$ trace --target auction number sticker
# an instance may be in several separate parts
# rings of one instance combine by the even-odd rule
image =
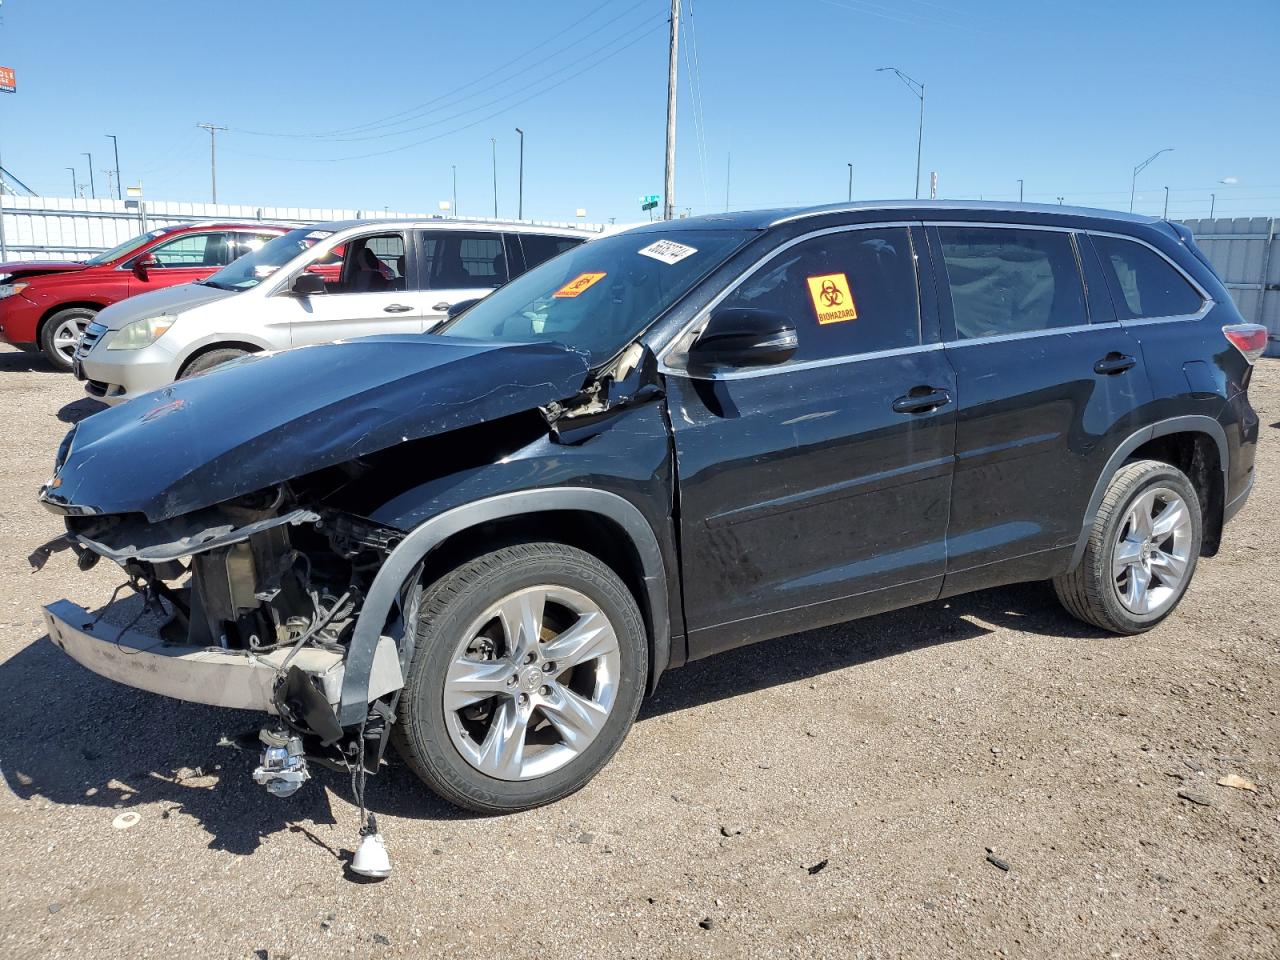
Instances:
[[[847,278],[843,272],[806,278],[811,298],[819,324],[832,324],[857,318],[857,311]]]
[[[637,251],[642,255],[655,259],[668,264],[674,264],[697,252],[697,249],[669,240],[660,240]]]
[[[606,276],[606,272],[587,272],[581,274],[563,286],[553,294],[553,298],[575,298]]]

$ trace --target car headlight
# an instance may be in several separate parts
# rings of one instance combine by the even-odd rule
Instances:
[[[106,344],[106,350],[136,350],[149,346],[158,340],[176,321],[176,316],[162,315],[131,322],[115,333]]]
[[[10,283],[0,284],[0,299],[11,297],[19,293],[30,284],[19,281],[18,283]]]

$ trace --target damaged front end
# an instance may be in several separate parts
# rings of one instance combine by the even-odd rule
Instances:
[[[186,381],[93,415],[73,429],[58,452],[54,477],[39,493],[44,506],[64,517],[67,533],[31,555],[36,568],[61,549],[73,550],[83,570],[106,558],[120,567],[134,596],[93,613],[65,599],[44,609],[51,640],[86,668],[118,682],[182,700],[272,714],[263,732],[263,763],[254,776],[278,796],[293,793],[307,777],[307,760],[352,773],[375,772],[383,758],[413,650],[421,565],[377,578],[409,532],[366,519],[372,504],[463,465],[477,466],[551,431],[544,408],[575,401],[588,377],[582,354],[559,346],[381,337],[300,349]]]

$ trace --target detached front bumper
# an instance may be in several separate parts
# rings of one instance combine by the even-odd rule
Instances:
[[[43,612],[51,641],[78,663],[103,677],[128,686],[185,701],[276,714],[273,696],[280,668],[290,651],[284,648],[262,654],[233,650],[168,644],[148,631],[131,628],[121,634],[119,625],[101,620],[93,624],[94,614],[71,602],[63,599],[45,607]],[[332,705],[339,702],[344,669],[342,654],[304,646],[290,663],[309,675]]]

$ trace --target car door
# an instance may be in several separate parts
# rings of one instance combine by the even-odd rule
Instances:
[[[1051,576],[1059,572],[1080,535],[1085,510],[1099,473],[1117,442],[1138,426],[1138,409],[1152,399],[1139,346],[1116,319],[1095,260],[1081,258],[1080,240],[1068,229],[1025,225],[940,223],[927,228],[938,272],[946,355],[955,370],[959,405],[956,432],[956,462],[948,536],[948,568],[944,596],[1008,581]]]
[[[205,232],[187,233],[167,241],[162,241],[143,251],[122,268],[129,271],[129,296],[171,286],[203,280],[239,256],[239,234],[229,230],[214,230]],[[144,270],[134,271],[134,264],[144,257],[147,262]]]
[[[298,346],[378,334],[422,332],[426,294],[421,288],[417,258],[411,255],[408,234],[398,230],[381,230],[342,241],[340,261],[330,245],[318,246],[316,260],[309,269],[325,278],[325,292],[299,297],[286,289],[274,297],[288,314],[291,345]],[[330,280],[336,269],[338,280]]]
[[[674,359],[665,379],[677,462],[684,599],[691,657],[703,656],[734,645],[934,598],[942,585],[953,451],[954,383],[938,338],[931,282],[919,283],[916,253],[924,242],[920,229],[898,224],[841,227],[794,239],[770,254],[711,307],[707,333],[715,330],[715,315],[724,308],[766,309],[789,317],[797,329],[799,347],[792,360],[773,366],[709,373],[692,372]]]
[[[429,303],[425,316],[425,329],[429,330],[446,318],[450,307],[458,303],[483,297],[508,280],[508,251],[504,234],[498,231],[475,231],[432,230],[421,232],[425,259],[431,262]]]

